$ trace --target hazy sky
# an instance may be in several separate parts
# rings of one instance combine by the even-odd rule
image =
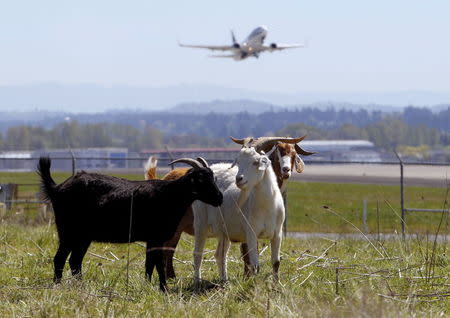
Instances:
[[[362,91],[427,90],[450,92],[450,1],[399,0],[353,1],[207,1],[84,1],[42,0],[38,1],[2,0],[0,6],[0,85],[47,82],[80,83],[95,83],[107,86],[117,84],[164,86],[188,83],[206,83],[224,86],[282,92],[309,91]],[[253,58],[238,62],[232,60],[207,58],[209,51],[177,47],[177,41],[198,44],[230,44],[230,29],[234,30],[240,41],[257,25],[265,25],[270,29],[266,42],[309,42],[309,48],[263,54],[258,60]]]

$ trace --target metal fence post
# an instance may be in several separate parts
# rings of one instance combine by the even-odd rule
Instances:
[[[398,154],[394,149],[394,152],[397,157],[399,161],[400,167],[400,188],[401,208],[401,218],[402,234],[402,238],[405,239],[405,217],[404,198],[404,177],[403,166],[404,168],[403,162]]]
[[[71,148],[69,148],[71,156],[72,166],[72,175],[75,175],[76,167],[76,159],[73,152]]]
[[[367,215],[367,201],[365,198],[363,201],[363,225],[365,233],[368,233]]]
[[[164,146],[164,147],[166,150],[169,157],[172,162],[174,159],[171,152],[170,151],[168,147],[169,146]],[[175,169],[174,168],[173,164],[171,165],[169,166],[171,166],[171,170]]]
[[[287,222],[288,214],[287,197],[287,191],[286,191],[282,193],[283,200],[285,211],[285,218],[283,224],[283,234],[285,238],[287,234]]]
[[[7,184],[0,184],[0,200],[4,205],[5,209],[7,210],[11,209],[12,205],[12,202],[17,198],[18,184],[9,183]]]

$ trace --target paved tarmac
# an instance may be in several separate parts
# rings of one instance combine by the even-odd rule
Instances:
[[[399,165],[351,164],[339,164],[331,165],[307,164],[303,173],[299,174],[295,172],[291,175],[291,180],[302,182],[350,183],[365,184],[400,185],[400,169]],[[433,166],[411,165],[404,165],[404,178],[405,186],[445,187],[450,184],[450,166]],[[165,174],[169,169],[165,168],[158,168],[158,174]]]
[[[314,182],[350,183],[367,184],[375,184],[396,185],[400,185],[400,169],[399,165],[379,165],[363,164],[329,165],[318,165],[310,164],[305,167],[305,170],[302,174],[294,173],[290,179],[297,181]],[[450,182],[450,166],[434,166],[404,165],[404,180],[405,186],[447,187]]]

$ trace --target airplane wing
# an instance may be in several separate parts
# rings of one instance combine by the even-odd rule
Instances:
[[[191,45],[179,43],[179,46],[182,47],[195,48],[199,48],[213,50],[228,51],[232,51],[235,49],[234,47],[229,45],[225,46],[204,45]]]
[[[269,45],[264,45],[262,48],[263,51],[273,51],[289,49],[294,48],[305,48],[306,46],[307,45],[299,44],[285,44],[273,43]]]
[[[220,58],[233,58],[236,56],[233,54],[231,55],[209,55],[209,57]]]

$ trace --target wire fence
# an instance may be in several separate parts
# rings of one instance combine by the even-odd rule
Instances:
[[[132,171],[143,172],[143,167],[149,157],[130,157],[120,158],[104,156],[76,156],[72,152],[70,156],[50,156],[52,160],[52,166],[55,170],[68,171],[74,173],[79,170],[100,170],[120,172],[126,173]],[[350,165],[354,164],[363,165],[398,165],[400,173],[398,184],[400,189],[401,217],[402,234],[405,235],[405,228],[407,213],[448,213],[449,209],[445,208],[441,209],[431,209],[417,208],[410,206],[405,201],[404,189],[405,185],[404,166],[409,165],[434,166],[450,166],[449,162],[435,162],[425,161],[421,162],[413,161],[404,161],[401,157],[397,155],[397,161],[367,161],[321,160],[304,160],[307,165]],[[4,184],[0,178],[0,213],[2,209],[10,209],[13,204],[43,204],[45,203],[36,196],[33,198],[17,198],[18,187],[36,187],[38,184],[22,183]],[[39,157],[0,157],[0,171],[35,171]],[[168,165],[174,158],[168,150],[167,156],[161,156],[157,158],[159,167],[168,167]],[[219,162],[233,162],[232,158],[208,158],[208,162],[211,164]],[[363,209],[363,220],[367,218],[364,214],[367,213],[365,206]],[[287,225],[285,224],[283,229],[287,230]],[[368,224],[364,224],[365,229]]]

